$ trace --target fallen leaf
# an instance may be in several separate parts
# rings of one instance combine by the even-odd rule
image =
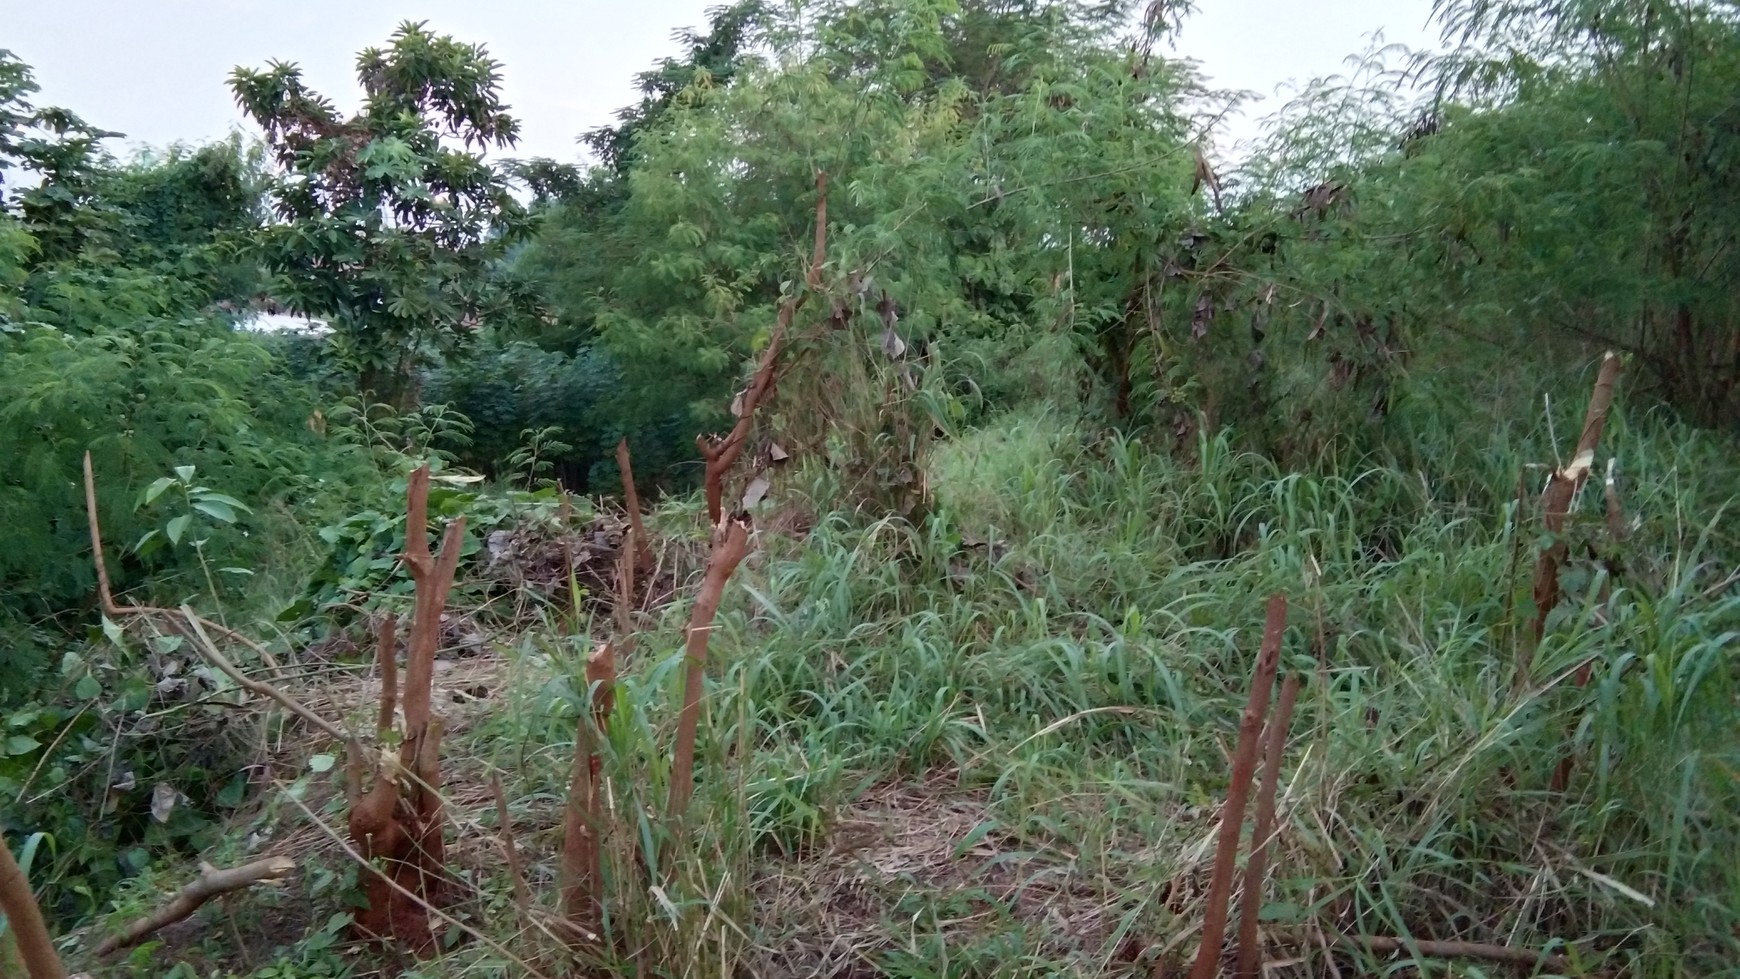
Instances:
[[[771,482],[765,477],[758,477],[750,483],[745,492],[742,503],[742,509],[747,510],[757,505],[766,495],[771,488]]]
[[[178,794],[175,788],[167,782],[159,782],[154,785],[150,807],[151,814],[154,820],[159,823],[166,823],[176,803]]]

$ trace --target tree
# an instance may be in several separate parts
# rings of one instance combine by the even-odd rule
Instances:
[[[360,389],[379,401],[403,405],[411,395],[412,372],[431,355],[454,351],[483,324],[522,307],[527,297],[493,274],[507,245],[524,230],[524,209],[512,198],[506,171],[485,161],[486,150],[514,146],[519,126],[501,99],[499,67],[481,47],[431,33],[420,23],[405,23],[384,49],[366,49],[357,58],[357,76],[365,98],[359,113],[343,119],[328,99],[306,88],[296,65],[274,61],[264,72],[237,68],[229,83],[242,110],[260,125],[280,173],[269,193],[277,219],[260,232],[257,252],[280,281],[281,296],[297,312],[328,318],[338,350],[356,364]]]

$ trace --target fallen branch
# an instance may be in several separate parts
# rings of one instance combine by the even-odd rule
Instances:
[[[1227,795],[1222,811],[1214,867],[1204,904],[1205,914],[1201,943],[1191,973],[1191,979],[1212,979],[1218,975],[1233,875],[1235,869],[1245,808],[1255,767],[1264,719],[1273,694],[1287,612],[1287,597],[1278,593],[1269,599],[1264,632],[1247,703],[1241,715],[1239,735]],[[1160,978],[1162,963],[1156,965],[1156,979]]]
[[[196,640],[196,645],[201,655],[233,681],[249,691],[278,703],[297,717],[339,741],[354,746],[355,737],[317,714],[274,686],[248,677],[230,662],[217,648],[204,629],[205,621],[184,604],[180,609],[180,613]]]
[[[1568,974],[1573,966],[1566,956],[1497,944],[1461,941],[1444,941],[1382,936],[1354,935],[1314,931],[1310,933],[1276,936],[1278,941],[1297,946],[1312,946],[1330,944],[1378,955],[1403,954],[1432,959],[1471,959],[1519,966],[1550,973]]]
[[[261,883],[280,880],[296,869],[295,861],[282,855],[262,859],[239,867],[220,869],[202,865],[200,876],[179,890],[170,900],[148,916],[134,921],[121,931],[102,942],[95,953],[101,958],[136,945],[160,929],[188,917],[213,898]]]
[[[1265,732],[1264,767],[1257,800],[1252,842],[1253,851],[1248,860],[1243,879],[1235,975],[1242,979],[1255,979],[1260,975],[1258,931],[1261,900],[1272,840],[1280,767],[1286,740],[1299,691],[1300,682],[1297,673],[1289,673],[1283,683],[1275,712]]]
[[[719,525],[714,532],[712,551],[691,617],[687,635],[687,668],[684,697],[677,730],[667,813],[672,818],[681,817],[691,799],[695,739],[697,735],[705,665],[712,626],[727,582],[747,552],[749,525],[747,517],[741,515]]]
[[[66,974],[55,948],[28,880],[0,835],[0,908],[10,925],[28,979],[65,979]]]

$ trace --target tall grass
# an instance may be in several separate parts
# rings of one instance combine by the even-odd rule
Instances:
[[[1370,459],[1328,475],[1287,472],[1206,436],[1188,466],[1134,438],[1105,437],[1054,413],[1015,415],[940,448],[931,462],[932,513],[922,525],[826,515],[803,541],[764,536],[720,612],[691,818],[670,829],[648,816],[662,797],[680,676],[681,607],[642,639],[619,689],[604,772],[619,800],[611,840],[619,947],[658,974],[993,976],[1122,974],[1189,948],[1239,708],[1269,593],[1287,591],[1294,609],[1282,666],[1308,676],[1281,781],[1273,886],[1263,907],[1272,938],[1328,931],[1480,941],[1560,951],[1609,975],[1713,974],[1740,958],[1740,743],[1733,650],[1740,635],[1740,588],[1718,586],[1740,557],[1722,508],[1740,485],[1730,447],[1650,418],[1609,428],[1635,530],[1608,599],[1584,580],[1551,624],[1525,692],[1511,683],[1529,612],[1527,571],[1539,526],[1530,506],[1553,450],[1545,426],[1497,431],[1479,451],[1423,444],[1413,459]],[[526,695],[472,739],[524,800],[559,798],[580,690],[561,680]],[[1547,789],[1567,741],[1579,763],[1567,793]],[[581,675],[555,640],[534,640],[528,652]],[[1596,665],[1587,688],[1566,680],[1586,660]],[[636,849],[656,868],[650,889],[634,865]]]

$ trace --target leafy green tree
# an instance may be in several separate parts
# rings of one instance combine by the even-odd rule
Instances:
[[[392,37],[387,49],[366,49],[357,58],[357,76],[365,98],[357,114],[344,119],[328,99],[308,89],[294,64],[274,63],[264,71],[237,68],[229,83],[241,107],[261,128],[280,175],[269,191],[275,217],[258,235],[258,255],[279,280],[275,290],[292,309],[329,320],[337,350],[359,368],[358,386],[377,400],[399,405],[408,401],[413,370],[433,355],[454,351],[483,324],[522,308],[527,296],[492,274],[507,246],[523,228],[524,211],[512,196],[506,170],[485,160],[485,151],[515,145],[519,127],[500,97],[500,67],[483,49],[406,22]]]
[[[1732,95],[1740,80],[1740,26],[1730,4],[1647,0],[1445,0],[1438,13],[1455,51],[1426,65],[1427,75],[1451,106],[1422,166],[1437,170],[1418,189],[1455,217],[1461,279],[1485,311],[1521,319],[1532,328],[1629,350],[1649,370],[1664,397],[1700,425],[1740,425],[1740,182],[1740,111]]]
[[[854,282],[856,309],[873,310],[884,291],[897,306],[902,344],[944,334],[1016,347],[1063,324],[1088,350],[1109,347],[1101,372],[1111,388],[1128,387],[1127,338],[1114,337],[1138,258],[1187,227],[1199,206],[1189,195],[1191,121],[1180,106],[1194,86],[1185,68],[1131,54],[1094,10],[1073,19],[1066,4],[997,14],[1013,23],[999,33],[977,29],[997,5],[906,1],[866,6],[830,3],[763,21],[769,57],[740,65],[730,87],[695,84],[667,103],[657,122],[638,131],[627,199],[613,219],[584,225],[558,218],[540,236],[538,259],[546,269],[577,269],[555,285],[556,304],[573,319],[589,322],[631,375],[645,370],[648,390],[714,407],[766,330],[809,234],[813,171],[826,170],[838,191],[830,201],[830,263],[840,282]],[[967,85],[948,66],[970,62],[1002,65],[1001,84]],[[1108,293],[1091,299],[1060,284],[1072,267],[1084,271],[1074,284]]]

